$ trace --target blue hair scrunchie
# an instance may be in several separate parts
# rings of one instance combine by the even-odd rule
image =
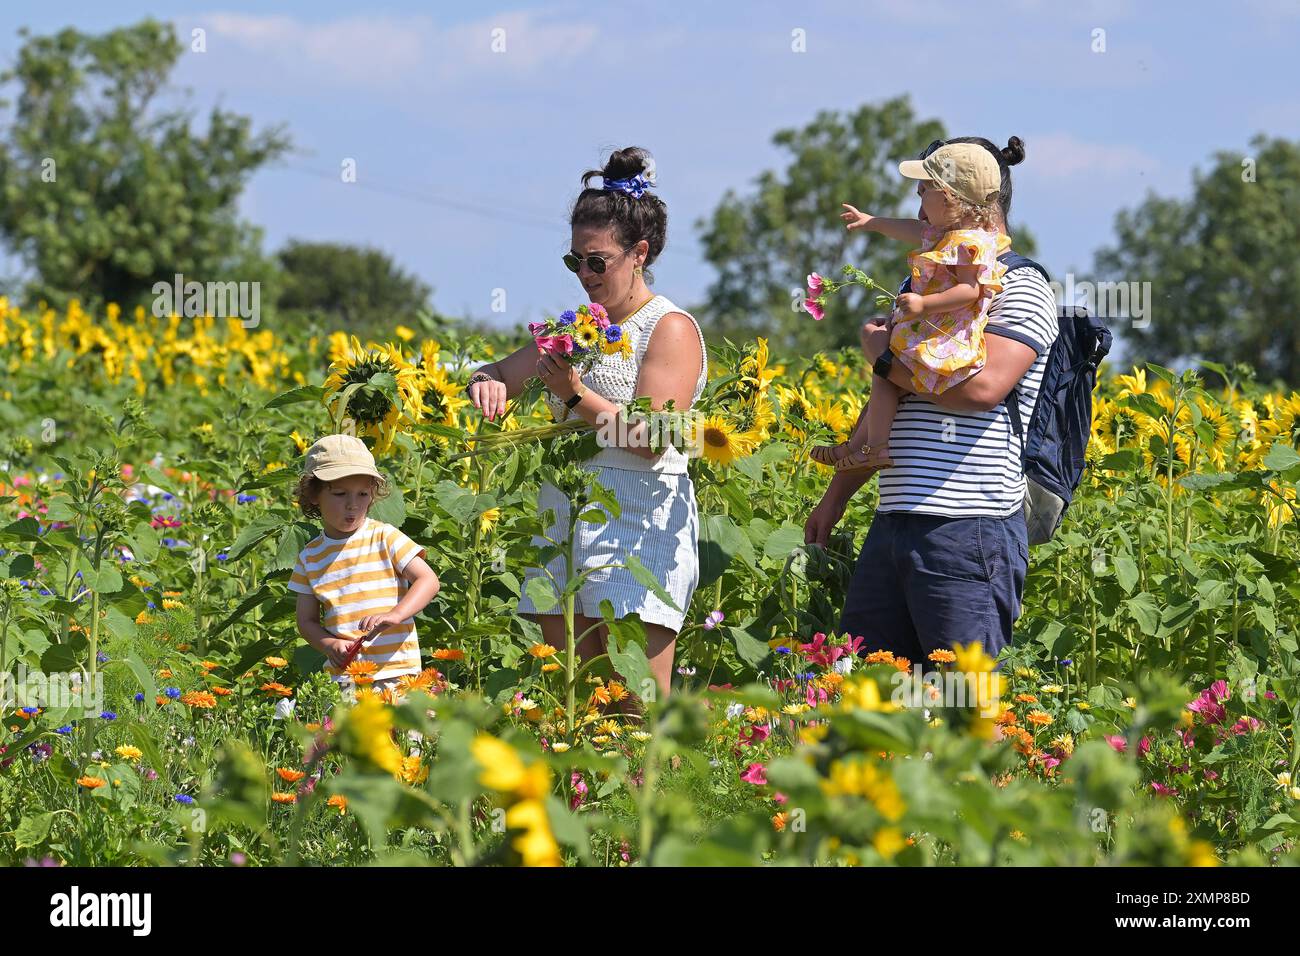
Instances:
[[[640,173],[631,177],[623,179],[605,180],[602,187],[606,190],[615,190],[623,192],[637,199],[641,198],[650,184]]]

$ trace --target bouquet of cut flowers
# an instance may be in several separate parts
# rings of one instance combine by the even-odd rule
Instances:
[[[541,322],[529,323],[528,328],[540,352],[560,358],[577,369],[580,375],[589,371],[608,356],[630,356],[631,345],[621,326],[611,322],[604,307],[597,303],[588,303]],[[536,427],[482,432],[467,437],[474,449],[455,456],[451,460],[474,456],[529,441],[548,439],[561,434],[591,429],[590,424],[578,418]],[[538,377],[526,380],[524,391],[514,405],[531,406],[543,384]]]

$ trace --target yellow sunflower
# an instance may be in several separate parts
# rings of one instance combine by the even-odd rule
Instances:
[[[740,431],[723,416],[714,415],[707,418],[697,426],[693,440],[700,447],[705,458],[717,464],[728,465],[739,459],[751,455],[758,443],[751,433]]]

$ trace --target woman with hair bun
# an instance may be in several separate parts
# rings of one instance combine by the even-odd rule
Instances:
[[[651,292],[649,266],[657,260],[666,243],[667,207],[657,195],[653,159],[645,149],[630,147],[613,152],[601,170],[587,170],[571,214],[571,248],[562,261],[577,276],[590,302],[600,304],[628,338],[631,354],[607,356],[586,375],[529,345],[475,372],[468,388],[470,400],[489,419],[500,416],[528,378],[537,374],[550,390],[557,419],[576,416],[597,427],[635,398],[648,395],[655,410],[672,400],[677,411],[685,411],[701,396],[707,377],[707,350],[697,321],[665,296]],[[695,493],[684,453],[670,446],[661,453],[639,446],[633,429],[623,446],[606,446],[585,463],[617,497],[622,513],[602,524],[577,523],[574,561],[578,568],[601,568],[634,554],[668,591],[677,608],[665,603],[623,568],[604,568],[587,577],[577,597],[576,631],[579,635],[600,623],[600,602],[610,600],[619,619],[636,613],[647,630],[647,655],[661,695],[669,694],[676,638],[698,582],[698,517]],[[565,647],[564,623],[558,608],[541,613],[523,590],[518,610],[538,621],[548,644]],[[553,510],[557,519],[547,535],[558,540],[568,526],[569,501],[557,488],[545,482],[539,491],[538,511]],[[606,628],[594,629],[577,647],[585,659],[605,652]],[[562,586],[566,578],[563,558],[556,558],[546,570]],[[525,581],[545,573],[529,568]]]

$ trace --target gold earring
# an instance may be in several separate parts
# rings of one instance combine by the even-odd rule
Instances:
[[[634,275],[639,276],[643,274],[642,266],[636,265],[634,268]]]

